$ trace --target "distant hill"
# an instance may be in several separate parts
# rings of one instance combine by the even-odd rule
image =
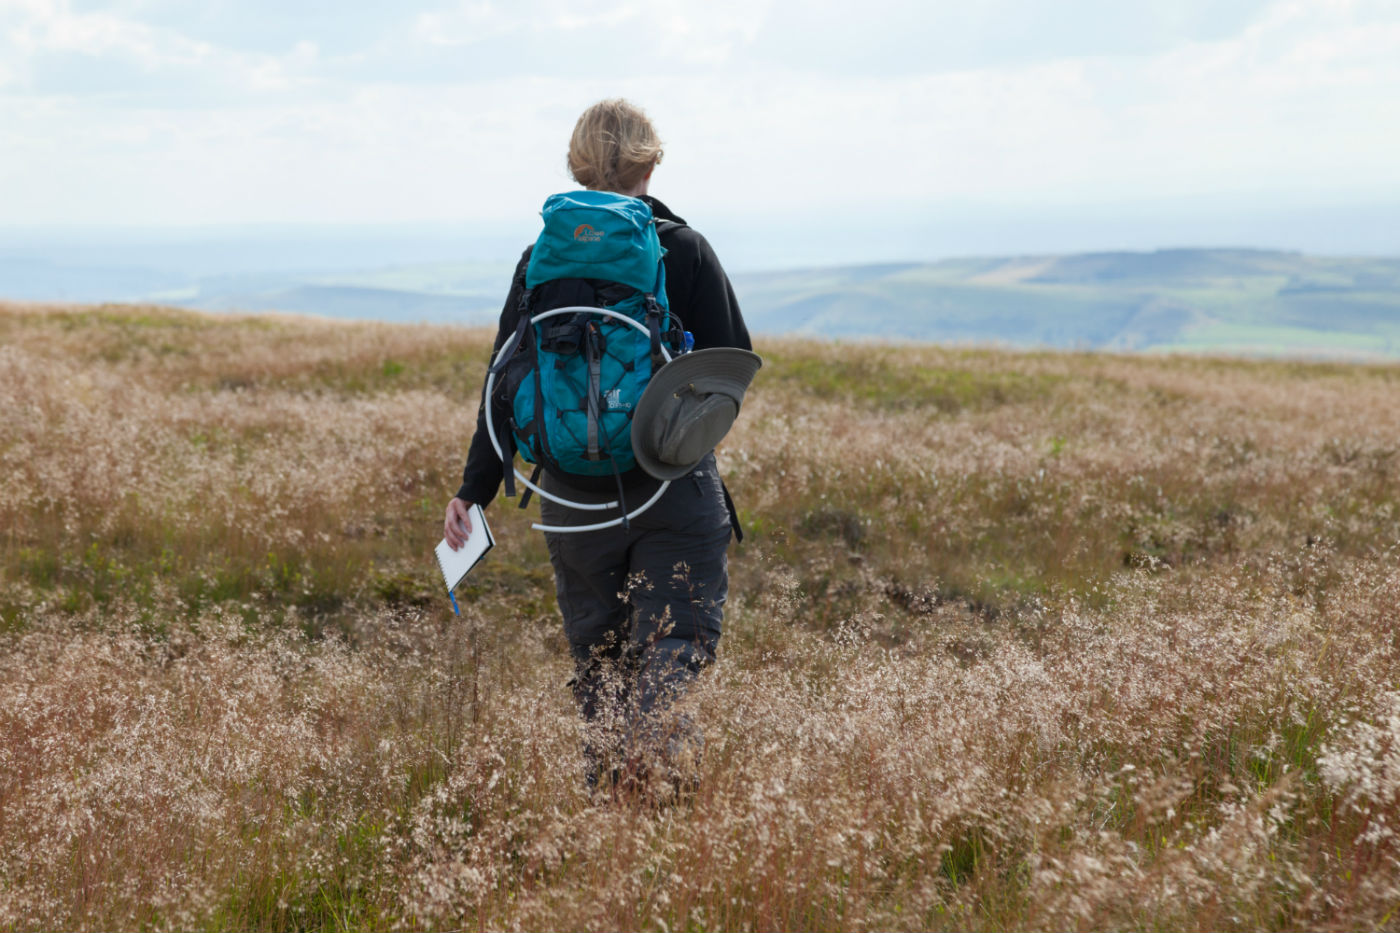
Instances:
[[[1167,249],[1155,251],[948,259],[936,262],[825,267],[734,275],[734,284],[752,331],[756,333],[1061,347],[1390,358],[1400,356],[1400,258],[1342,258],[1250,249]],[[127,266],[59,267],[31,259],[0,261],[0,298],[81,301],[153,301],[206,310],[286,311],[342,317],[482,325],[497,319],[513,262],[436,262],[344,271],[288,271],[181,278]]]
[[[750,327],[757,331],[831,337],[874,337],[1072,347],[1375,356],[1400,356],[1400,259],[1316,257],[1295,253],[1238,249],[1176,249],[1151,252],[1108,252],[1071,255],[956,259],[932,263],[798,270],[736,278]]]

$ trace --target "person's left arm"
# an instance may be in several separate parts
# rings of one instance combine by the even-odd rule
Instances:
[[[714,347],[734,347],[751,350],[752,344],[738,301],[731,283],[712,247],[702,235],[690,228],[683,228],[678,235],[677,252],[684,254],[685,261],[674,270],[678,287],[674,294],[686,296],[685,307],[676,309],[685,327],[694,335],[696,350]],[[673,294],[668,279],[668,295]]]

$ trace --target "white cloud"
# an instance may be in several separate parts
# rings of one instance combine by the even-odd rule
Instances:
[[[593,28],[615,29],[639,18],[647,8],[640,3],[627,3],[594,2],[590,3],[551,3],[549,12],[544,16],[554,28],[575,32]]]
[[[620,3],[615,0],[541,0],[504,6],[480,0],[465,0],[447,9],[420,13],[415,19],[415,36],[432,46],[471,47],[509,39],[523,52],[527,44],[545,44],[557,54],[559,75],[582,61],[606,59],[613,64],[635,63],[653,68],[659,63],[718,66],[755,38],[768,20],[769,0],[709,0],[703,5],[685,0],[654,0]]]
[[[226,100],[228,91],[282,91],[296,83],[306,83],[306,75],[318,63],[316,44],[302,41],[282,55],[240,53],[185,36],[179,32],[108,12],[75,12],[67,0],[6,0],[9,6],[0,6],[0,23],[10,22],[0,33],[0,60],[11,61],[9,84],[22,84],[41,97],[89,94],[107,99],[127,97],[138,101],[145,95],[169,97],[206,92],[217,86],[226,91],[219,98]],[[124,83],[119,69],[147,75],[166,84],[158,94],[151,83],[137,84]],[[58,65],[68,80],[56,91],[46,86],[43,75]]]
[[[116,55],[136,60],[153,69],[166,64],[198,64],[208,59],[214,51],[211,46],[108,13],[74,13],[67,3],[32,1],[18,4],[19,23],[8,32],[12,45],[24,57],[53,52],[76,53],[96,57]]]
[[[709,0],[704,5],[682,0],[658,0],[648,5],[649,34],[658,34],[660,54],[671,60],[722,67],[735,58],[746,45],[753,43],[763,28],[783,28],[772,22],[770,15],[771,3],[766,0]]]
[[[414,33],[421,40],[435,46],[462,46],[485,42],[524,29],[528,23],[524,17],[506,10],[490,2],[461,2],[451,9],[423,12],[415,18]]]
[[[802,30],[763,3],[721,2],[701,9],[677,0],[619,4],[551,1],[524,7],[473,2],[414,15],[349,73],[312,35],[275,53],[236,51],[188,38],[176,30],[104,13],[76,13],[61,3],[0,1],[0,95],[0,201],[10,222],[392,221],[516,217],[533,210],[548,190],[567,186],[562,152],[574,118],[592,100],[623,93],[647,107],[668,143],[655,191],[681,211],[743,214],[962,200],[1011,203],[1096,202],[1249,190],[1400,193],[1400,14],[1393,3],[1283,2],[1229,36],[1127,54],[1036,57],[1010,64],[847,72],[831,60],[757,58],[753,51],[773,29]],[[127,89],[124,108],[110,106],[111,87],[93,100],[73,92],[13,91],[59,54],[81,54],[101,64],[125,60],[155,73],[161,90],[188,88],[178,108],[147,88]],[[554,55],[553,49],[607,50],[613,61],[635,51],[638,67],[603,72]],[[435,64],[407,81],[390,69],[420,58]],[[891,28],[918,29],[921,5],[911,4]],[[544,51],[525,72],[495,66],[520,63],[531,49]]]

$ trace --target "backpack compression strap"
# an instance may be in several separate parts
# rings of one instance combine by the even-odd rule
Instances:
[[[586,393],[587,415],[587,448],[586,459],[592,460],[602,459],[599,440],[599,430],[602,356],[605,348],[604,339],[600,330],[595,322],[590,321],[585,327],[584,343],[588,370],[588,384]]]
[[[533,489],[527,487],[519,501],[518,508],[523,509],[527,508],[532,495]],[[536,464],[530,478],[530,483],[535,485],[539,481],[543,468],[541,464]]]
[[[645,299],[647,323],[650,340],[650,350],[653,373],[664,364],[665,360],[661,353],[661,335],[660,331],[661,309],[653,294],[646,294]]]

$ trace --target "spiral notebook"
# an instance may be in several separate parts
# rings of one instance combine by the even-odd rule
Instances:
[[[452,550],[445,538],[435,547],[435,554],[449,594],[496,543],[480,506],[473,504],[469,509],[472,531],[466,542],[457,550]]]

